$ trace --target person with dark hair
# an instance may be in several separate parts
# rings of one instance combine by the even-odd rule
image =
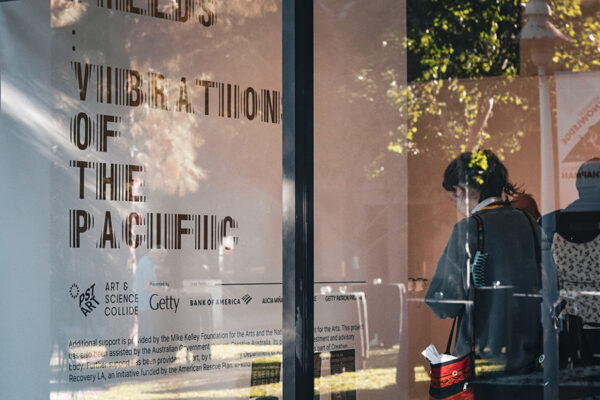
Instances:
[[[539,293],[541,284],[540,257],[539,253],[540,227],[528,213],[511,207],[507,197],[524,193],[509,182],[507,170],[495,154],[489,150],[462,153],[446,168],[442,185],[459,211],[465,217],[454,226],[451,236],[439,261],[425,298],[426,303],[439,318],[456,318],[457,328],[453,354],[459,357],[474,351],[476,379],[474,384],[476,399],[519,398],[533,399],[541,398],[541,388],[514,385],[500,388],[494,385],[478,383],[483,379],[488,381],[530,373],[539,367],[538,360],[543,352]]]

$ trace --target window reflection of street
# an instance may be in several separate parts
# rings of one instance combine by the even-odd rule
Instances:
[[[234,380],[249,379],[246,373],[209,373],[194,373],[182,374],[175,377],[161,378],[135,382],[126,382],[86,391],[78,398],[107,400],[128,398],[132,400],[161,399],[213,398],[247,398],[257,396],[281,396],[281,382],[265,385],[240,387],[232,389]],[[344,372],[340,374],[323,376],[315,380],[315,390],[322,395],[347,391],[360,391],[368,398],[369,392],[396,385],[396,368],[390,368],[388,365],[395,364],[398,350],[398,345],[388,348],[379,348],[371,351],[365,368],[355,372]],[[213,360],[219,360],[224,363],[229,362],[263,363],[274,362],[281,362],[281,346],[266,346],[226,344],[222,345],[212,345],[210,351]],[[98,362],[106,352],[106,348],[101,346],[91,346],[78,349],[78,355],[91,354],[90,358],[81,360],[87,362]],[[191,361],[186,355],[186,349],[182,348],[177,354],[177,360],[169,366],[175,367],[188,365]],[[329,359],[329,353],[323,353],[321,356],[326,366]],[[51,365],[55,368],[59,366],[58,360],[53,358]],[[252,357],[256,354],[274,354],[268,357]],[[60,389],[53,392],[60,399]],[[222,389],[212,389],[216,386]]]

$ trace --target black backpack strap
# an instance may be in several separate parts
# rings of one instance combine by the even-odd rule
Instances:
[[[471,351],[474,356],[475,350],[475,286],[471,285],[469,298],[472,302],[471,310],[472,314],[471,323]],[[484,238],[484,227],[482,219],[479,215],[475,214],[473,216],[477,222],[477,251],[484,254],[484,247],[485,243]],[[474,368],[474,364],[472,367]]]
[[[484,235],[483,222],[480,216],[475,214],[472,215],[475,219],[477,223],[477,250],[483,253],[484,243]],[[465,288],[468,298],[473,301],[473,305],[471,311],[473,313],[472,318],[473,324],[472,328],[471,343],[471,350],[473,353],[475,344],[474,341],[474,310],[473,285],[471,285],[471,289]],[[449,336],[446,348],[445,354],[451,354],[452,341],[456,327],[457,321],[460,324],[461,317],[457,317],[454,318],[451,330]],[[471,279],[469,271],[467,279]],[[455,346],[456,344],[456,336],[455,338]]]
[[[477,250],[481,252],[483,252],[484,248],[484,229],[482,220],[480,216],[476,214],[473,215],[473,216],[477,222],[478,234],[477,233],[478,241]]]
[[[452,327],[450,333],[447,344],[445,352],[445,354],[451,354],[451,349],[452,341],[454,334],[455,329],[458,317],[455,317],[453,321]]]

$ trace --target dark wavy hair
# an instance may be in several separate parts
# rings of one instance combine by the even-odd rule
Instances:
[[[453,191],[455,186],[463,184],[480,192],[480,201],[493,196],[498,197],[520,195],[525,194],[518,187],[510,183],[507,170],[497,156],[490,150],[482,150],[474,153],[466,152],[461,154],[449,164],[444,173],[442,186],[448,191]]]

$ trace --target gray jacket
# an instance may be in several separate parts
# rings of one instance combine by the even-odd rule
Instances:
[[[487,361],[490,366],[489,370],[508,374],[525,373],[536,366],[536,361],[542,353],[542,332],[540,310],[540,290],[541,286],[540,267],[537,260],[535,241],[540,241],[540,227],[529,214],[508,206],[484,209],[477,213],[483,222],[484,238],[484,250],[488,255],[485,271],[485,286],[474,289],[471,281],[467,282],[468,259],[467,245],[472,258],[478,247],[478,232],[476,219],[472,216],[459,221],[455,226],[429,286],[425,301],[439,318],[459,318],[457,336],[453,354],[459,356],[466,354],[471,350],[473,323],[475,327],[474,343],[476,359]],[[475,317],[473,321],[473,307]]]

